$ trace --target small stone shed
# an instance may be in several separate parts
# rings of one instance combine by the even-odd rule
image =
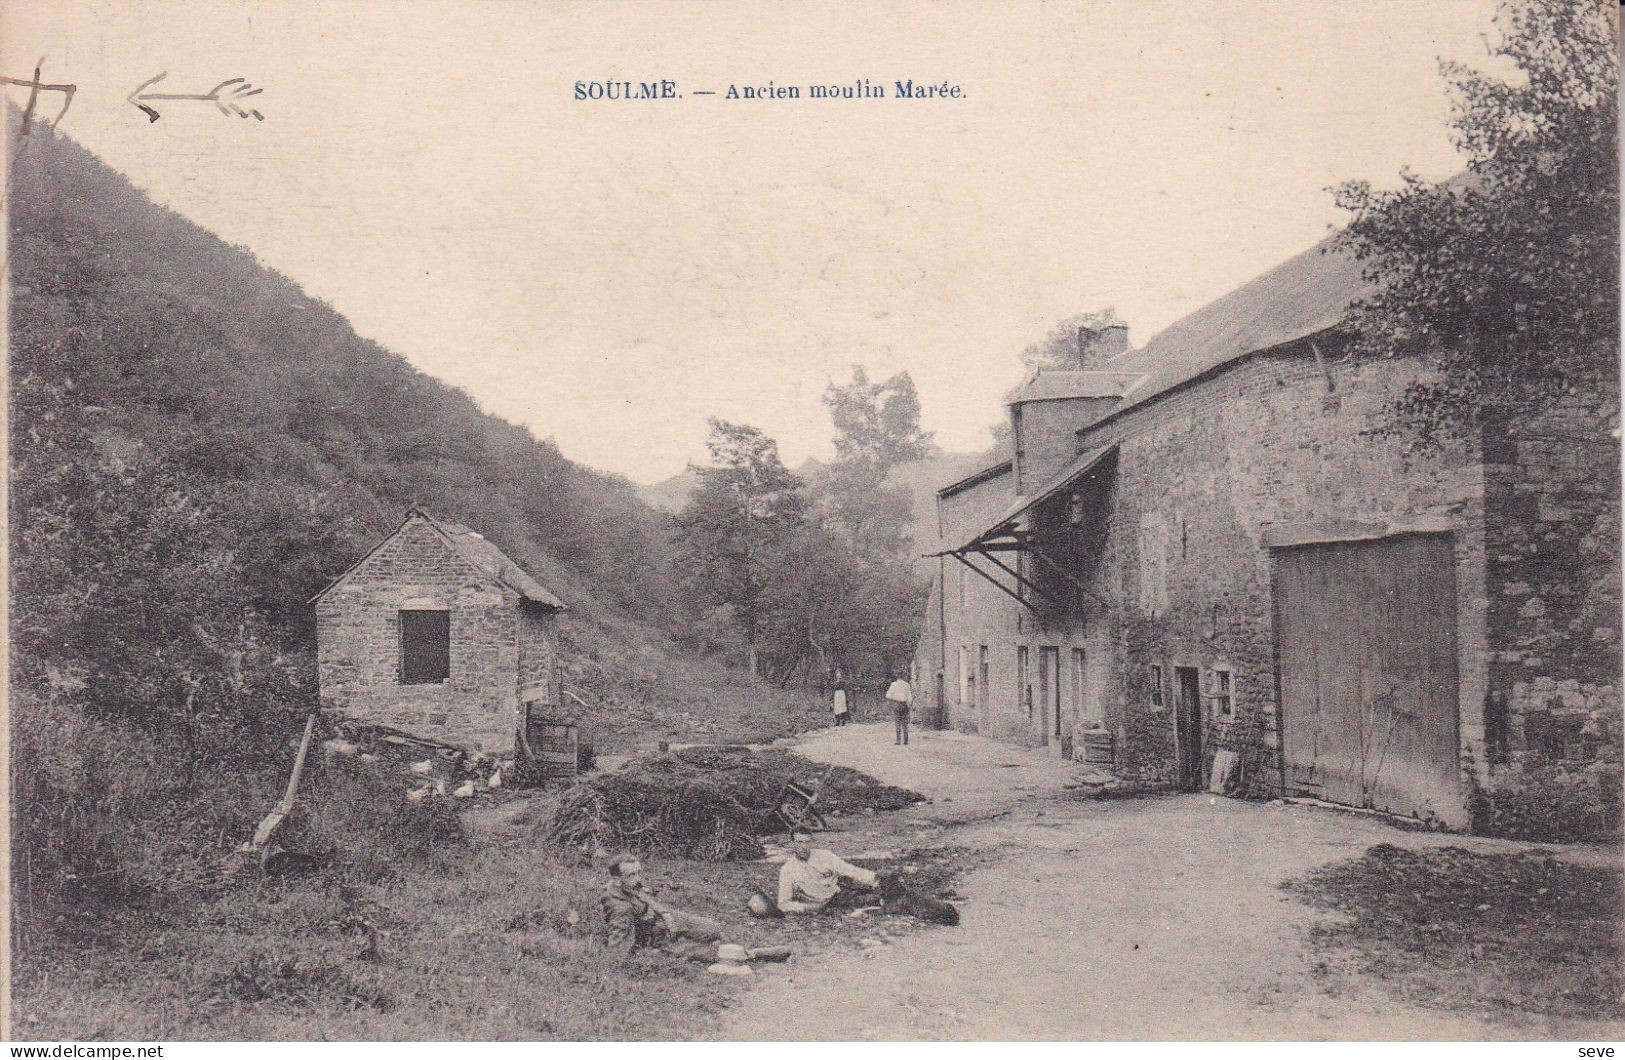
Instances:
[[[555,704],[559,688],[553,618],[565,607],[559,599],[488,540],[466,526],[439,521],[414,507],[399,527],[313,598],[317,623],[319,693],[322,707],[336,716],[387,727],[450,744],[505,756],[512,753],[525,707],[544,710]]]

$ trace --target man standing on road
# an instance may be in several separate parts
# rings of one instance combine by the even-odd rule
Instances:
[[[896,730],[896,745],[905,745],[909,744],[909,719],[912,697],[912,689],[905,677],[900,675],[887,687],[886,698],[893,707]]]

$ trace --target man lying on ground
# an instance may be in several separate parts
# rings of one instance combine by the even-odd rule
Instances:
[[[821,911],[843,890],[874,890],[879,882],[876,874],[848,863],[827,849],[813,847],[803,839],[792,844],[791,855],[780,869],[777,906],[783,913],[807,913]]]
[[[619,854],[609,860],[610,878],[601,897],[601,904],[606,923],[608,945],[623,956],[640,947],[657,948],[682,958],[707,964],[721,960],[722,925],[715,920],[674,909],[657,900],[645,884],[641,862],[632,854]],[[745,949],[748,959],[783,960],[791,954],[787,947]]]

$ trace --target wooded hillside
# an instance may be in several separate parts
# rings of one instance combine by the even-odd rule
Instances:
[[[206,806],[238,773],[286,769],[286,740],[315,698],[312,596],[399,522],[410,504],[480,530],[570,605],[561,630],[569,683],[599,707],[591,724],[601,750],[667,736],[735,738],[795,732],[813,716],[799,697],[757,688],[686,650],[677,636],[689,623],[672,557],[670,516],[643,504],[626,480],[577,466],[525,429],[484,414],[468,395],[418,372],[399,356],[357,335],[342,316],[254,258],[153,202],[79,146],[39,125],[7,142],[14,159],[10,190],[13,719],[17,824],[37,863],[63,860],[72,879],[117,874],[121,849],[151,852],[152,833],[169,825],[173,843],[226,832],[266,806]]]

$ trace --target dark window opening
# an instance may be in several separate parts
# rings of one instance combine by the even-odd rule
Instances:
[[[400,626],[401,683],[406,685],[437,683],[449,679],[450,647],[450,612],[441,610],[404,610],[399,612]]]
[[[1216,667],[1213,671],[1213,688],[1212,692],[1213,716],[1230,719],[1233,715],[1233,675],[1230,670]]]

